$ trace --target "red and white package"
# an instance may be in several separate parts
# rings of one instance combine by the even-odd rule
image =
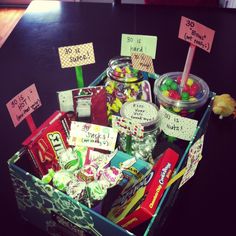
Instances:
[[[35,166],[38,169],[39,175],[43,176],[43,175],[47,174],[49,169],[51,168],[56,171],[60,169],[58,162],[58,158],[60,154],[66,150],[69,146],[67,140],[69,133],[70,122],[68,118],[67,114],[59,111],[56,111],[38,128],[21,144],[27,147]]]

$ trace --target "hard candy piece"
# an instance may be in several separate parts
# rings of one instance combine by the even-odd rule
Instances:
[[[182,92],[181,97],[181,99],[185,101],[189,100],[190,95],[188,95],[190,94],[186,92]]]
[[[104,186],[101,181],[94,181],[90,183],[86,186],[87,190],[90,200],[94,201],[98,200],[102,200],[106,195],[107,194],[107,190]]]
[[[165,84],[170,87],[173,82],[173,80],[169,78],[166,79],[164,84]]]
[[[86,192],[86,184],[85,182],[81,182],[75,179],[74,179],[69,182],[67,187],[66,192],[69,196],[78,201],[79,201],[84,198],[84,197],[86,193],[85,190]]]
[[[180,100],[181,97],[180,97],[179,93],[175,90],[169,90],[169,97],[175,100]]]
[[[70,172],[62,169],[58,171],[57,171],[53,177],[53,186],[59,190],[64,191],[62,192],[66,191],[68,183],[74,178],[73,174]]]
[[[192,86],[194,82],[193,79],[189,78],[188,77],[186,84],[191,87]]]
[[[78,180],[82,182],[89,183],[95,180],[96,179],[96,175],[97,173],[96,168],[91,165],[86,165],[79,170],[74,173],[74,174]]]

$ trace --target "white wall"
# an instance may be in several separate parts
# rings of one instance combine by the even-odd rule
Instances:
[[[28,4],[33,0],[0,0],[0,4]],[[107,3],[111,3],[114,1],[112,0],[62,0],[62,1],[79,2],[94,2]],[[131,3],[138,4],[144,4],[144,0],[121,0],[122,3],[128,3],[133,4]]]
[[[221,7],[228,8],[236,8],[236,0],[219,0],[219,3]]]

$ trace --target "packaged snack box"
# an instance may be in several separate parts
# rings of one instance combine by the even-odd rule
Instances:
[[[28,151],[38,172],[40,176],[42,176],[48,173],[48,169],[53,168],[55,171],[60,169],[58,162],[58,157],[65,149],[69,147],[67,140],[69,132],[69,120],[66,114],[60,111],[56,111],[38,128],[25,140],[22,144],[28,148]]]
[[[169,148],[159,157],[158,162],[154,166],[152,170],[142,181],[123,189],[121,193],[113,204],[111,209],[107,216],[110,220],[125,228],[129,230],[135,227],[144,222],[152,217],[156,209],[165,189],[168,182],[171,177],[173,171],[178,159],[179,154]]]

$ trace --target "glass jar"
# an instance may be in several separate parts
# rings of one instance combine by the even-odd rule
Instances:
[[[152,160],[153,158],[152,152],[156,145],[157,137],[161,132],[160,127],[160,114],[157,106],[153,103],[139,100],[141,101],[126,102],[122,107],[120,112],[122,117],[129,119],[136,123],[138,123],[142,125],[144,129],[144,134],[142,139],[132,136],[130,154],[135,157],[143,160],[148,161]],[[126,135],[121,133],[119,137],[119,146],[122,151],[127,152],[127,148]]]
[[[151,101],[152,99],[151,92],[151,88],[149,83],[146,77],[147,72],[142,72],[133,68],[131,61],[131,57],[117,57],[110,60],[108,65],[107,74],[107,79],[105,85],[106,90],[107,94],[107,107],[108,119],[111,120],[111,115],[119,115],[120,110],[123,104],[128,101],[140,100]]]

